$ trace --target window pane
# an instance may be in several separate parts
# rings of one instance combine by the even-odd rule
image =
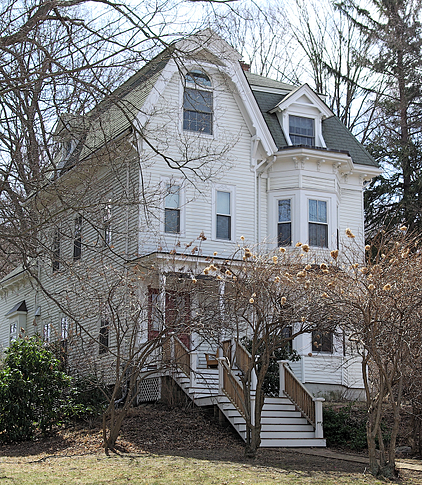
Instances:
[[[231,216],[217,215],[216,234],[217,239],[221,239],[230,240],[231,238]]]
[[[300,117],[291,115],[289,118],[289,133],[292,144],[297,145],[302,145],[312,146],[315,144],[314,125],[314,120],[309,118]]]
[[[189,111],[185,110],[183,116],[183,129],[189,131],[201,132],[208,134],[212,134],[212,114],[196,112],[197,111]]]
[[[290,246],[291,244],[291,223],[279,223],[278,226],[278,246]]]
[[[186,88],[184,92],[184,99],[183,106],[185,110],[199,111],[205,113],[212,113],[213,97],[212,92],[195,89],[190,89]]]
[[[167,187],[167,194],[165,198],[165,207],[167,208],[174,209],[178,209],[179,207],[179,200],[180,186],[176,185],[172,185],[168,184]]]
[[[309,221],[316,222],[318,222],[317,213],[317,201],[315,200],[309,200]]]
[[[231,214],[230,209],[230,192],[227,192],[217,191],[216,211],[218,215],[219,214],[229,215]]]
[[[201,71],[197,70],[193,70],[188,73],[185,78],[187,82],[197,84],[204,86],[211,86],[211,82],[209,78],[206,74]]]
[[[309,243],[311,246],[322,247],[328,247],[328,226],[324,224],[309,223]]]
[[[312,334],[312,352],[328,352],[333,353],[333,332],[327,332],[313,331]]]
[[[290,205],[290,199],[286,199],[288,200],[279,200],[278,203],[279,214],[278,221],[281,222],[290,222],[291,220]]]
[[[164,229],[166,233],[179,233],[180,231],[180,210],[178,209],[167,209],[166,207],[165,212],[165,229]]]
[[[327,221],[327,205],[325,201],[318,201],[318,222],[326,223]]]

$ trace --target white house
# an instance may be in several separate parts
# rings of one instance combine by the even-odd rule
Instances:
[[[338,248],[347,227],[363,240],[363,183],[379,173],[378,165],[324,102],[324,97],[314,92],[308,85],[294,86],[250,73],[241,62],[239,53],[211,31],[205,31],[193,37],[179,42],[156,57],[83,118],[62,116],[55,135],[63,148],[40,194],[35,194],[32,202],[45,220],[59,221],[49,225],[44,235],[47,251],[29,263],[31,276],[27,267],[18,268],[0,282],[0,345],[4,348],[23,331],[28,335],[39,333],[46,340],[68,341],[71,323],[69,315],[76,312],[91,338],[84,348],[91,364],[98,367],[111,365],[107,347],[113,343],[107,316],[107,299],[100,296],[91,283],[101,281],[107,286],[118,268],[146,267],[163,268],[171,264],[179,274],[196,264],[200,271],[215,251],[222,258],[229,257],[236,249],[241,236],[252,245],[265,242],[269,250],[278,246],[289,247],[300,241],[325,252]],[[303,334],[292,343],[302,359],[291,367],[297,379],[316,395],[341,394],[354,397],[363,389],[359,361],[350,357],[342,339],[326,339],[323,345],[315,347],[310,334]],[[140,282],[136,291],[152,301],[165,283],[158,269],[155,279]],[[193,335],[195,355],[190,367],[207,369],[204,353],[211,350]],[[188,393],[194,377],[179,382]],[[199,393],[195,401],[211,402],[209,396]]]

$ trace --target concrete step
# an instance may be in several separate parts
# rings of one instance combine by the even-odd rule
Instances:
[[[326,447],[326,439],[310,438],[292,438],[274,439],[270,439],[266,438],[261,440],[261,447],[267,448],[290,447]]]

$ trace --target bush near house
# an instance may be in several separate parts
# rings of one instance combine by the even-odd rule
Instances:
[[[74,379],[62,371],[62,362],[54,356],[54,349],[47,348],[39,337],[33,337],[15,340],[5,352],[6,357],[0,370],[0,441],[7,442],[21,441],[33,438],[36,432],[40,431],[44,434],[53,427],[73,418],[79,418],[86,419],[101,413],[104,407],[105,397],[100,386],[87,378]]]

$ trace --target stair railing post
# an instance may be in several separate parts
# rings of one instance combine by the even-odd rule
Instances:
[[[189,368],[190,374],[190,387],[195,387],[196,385],[197,364],[198,362],[198,352],[191,352],[190,355],[190,370]]]
[[[285,392],[285,365],[289,362],[286,360],[280,360],[276,362],[279,364],[279,397],[284,397],[285,395],[284,390]]]
[[[224,382],[223,371],[224,373],[223,365],[223,361],[227,360],[226,359],[225,357],[219,357],[217,358],[218,362],[218,393],[219,395],[223,395]]]
[[[323,398],[313,398],[313,399],[315,406],[315,438],[323,438],[323,408],[322,403],[326,400]]]

